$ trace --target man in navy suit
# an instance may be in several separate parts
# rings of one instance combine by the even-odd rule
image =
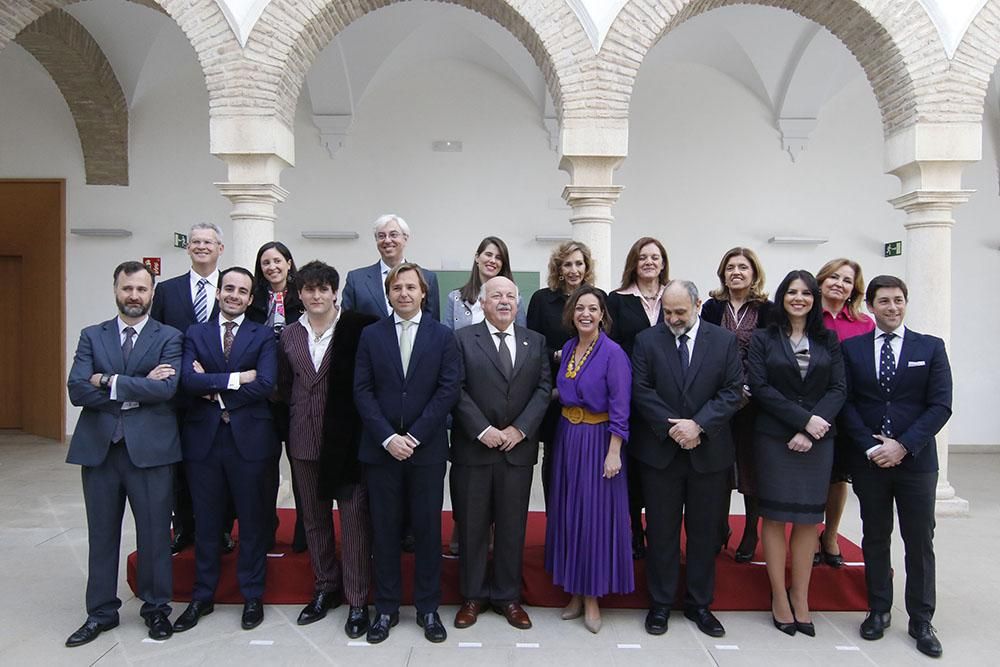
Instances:
[[[184,333],[193,324],[218,318],[218,305],[214,297],[219,284],[218,261],[224,250],[222,231],[217,225],[210,223],[197,223],[190,228],[186,251],[191,260],[191,269],[183,274],[162,282],[156,290],[152,305],[151,317]],[[175,468],[174,485],[173,522],[174,534],[171,548],[174,554],[193,544],[195,529],[191,496],[183,466],[179,465]],[[223,538],[223,549],[227,552],[232,550],[233,544],[228,534],[232,523],[230,518],[225,527],[226,534]],[[183,422],[184,397],[178,395],[176,402],[179,422]]]
[[[344,310],[353,310],[381,318],[387,317],[392,308],[386,296],[385,279],[391,269],[405,262],[405,248],[410,236],[410,228],[403,218],[393,214],[386,214],[378,218],[374,223],[374,236],[380,257],[379,261],[370,266],[353,270],[348,273],[341,295],[341,303]],[[435,273],[421,268],[427,287],[426,298],[423,308],[435,321],[440,321],[439,289]]]
[[[862,540],[870,611],[859,629],[863,639],[879,640],[889,626],[893,594],[890,548],[895,501],[905,553],[905,604],[909,619],[908,630],[920,652],[936,658],[943,653],[931,623],[935,607],[935,563],[933,544],[938,463],[935,436],[951,417],[952,377],[944,342],[936,337],[914,332],[903,325],[908,297],[907,286],[898,277],[881,275],[868,282],[865,300],[877,323],[875,331],[846,340],[842,347],[849,394],[841,418],[849,440],[848,458],[852,472],[853,487],[860,503],[863,526]]]
[[[172,568],[170,552],[170,513],[173,464],[182,457],[175,416],[168,403],[178,388],[182,333],[147,316],[154,291],[154,277],[147,267],[137,261],[121,263],[114,271],[114,291],[119,313],[116,318],[83,329],[67,384],[72,405],[83,407],[68,450],[67,463],[82,465],[82,480],[87,516],[89,560],[86,600],[88,621],[65,641],[68,647],[84,645],[119,624],[118,571],[121,529],[126,497],[135,519],[138,560],[138,597],[144,601],[140,612],[153,639],[162,640],[171,637],[169,600],[172,596]]]
[[[417,620],[429,642],[443,642],[448,636],[437,612],[440,599],[441,512],[448,447],[446,418],[460,396],[461,360],[451,330],[421,312],[429,290],[423,274],[416,264],[402,263],[390,271],[384,285],[394,314],[366,327],[360,337],[355,370],[355,402],[365,428],[358,457],[366,466],[370,509],[373,525],[374,562],[376,579],[376,617],[367,634],[367,642],[376,643],[386,640],[391,627],[397,624],[401,596],[400,535],[404,514],[407,510],[416,540],[415,600]]]
[[[222,271],[217,296],[221,313],[215,320],[190,326],[185,335],[181,388],[192,400],[185,413],[182,435],[183,456],[192,492],[197,528],[195,546],[197,572],[191,602],[174,624],[175,633],[194,628],[200,617],[211,612],[220,569],[220,539],[226,506],[227,488],[233,497],[241,531],[236,574],[244,601],[242,628],[249,630],[262,623],[267,548],[273,525],[273,509],[268,484],[271,459],[278,455],[279,445],[268,403],[277,375],[276,345],[272,328],[247,320],[244,314],[252,299],[253,275],[241,266]]]

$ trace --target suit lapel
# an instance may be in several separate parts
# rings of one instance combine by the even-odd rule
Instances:
[[[207,346],[219,369],[227,369],[227,364],[222,346],[221,329],[218,318],[214,318],[202,324],[202,330],[207,338]]]
[[[369,268],[366,281],[367,287],[373,299],[377,305],[383,317],[385,317],[389,315],[386,305],[385,291],[380,268],[380,263],[376,261],[376,264]]]
[[[228,362],[230,363],[238,361],[249,346],[251,340],[254,336],[259,325],[244,318],[243,324],[238,327],[229,356]]]
[[[900,381],[901,376],[907,371],[909,362],[913,357],[914,350],[920,345],[919,337],[908,329],[906,329],[903,339],[900,353],[900,357],[898,361],[896,371],[890,384],[890,388],[895,391],[896,386]]]
[[[316,373],[313,366],[309,346],[308,338],[311,334],[307,326],[295,325],[290,326],[297,326],[299,331],[292,330],[291,335],[291,353],[296,359],[297,364],[302,366],[305,370],[310,384],[314,382],[316,378]]]
[[[514,379],[525,365],[527,361],[530,345],[527,333],[515,326],[514,345],[519,346],[515,354],[514,367],[511,376],[511,382]]]
[[[117,318],[104,322],[102,336],[102,340],[105,347],[106,353],[112,364],[111,370],[117,372],[124,372],[125,368],[124,360],[121,345],[121,336],[118,331],[117,322]]]
[[[677,341],[667,326],[665,324],[656,326],[660,327],[661,346],[670,375],[679,392],[683,392],[683,377],[680,366],[677,347]]]
[[[160,326],[155,320],[147,319],[146,325],[142,329],[141,333],[135,339],[128,363],[125,368],[126,373],[131,374],[139,364],[143,357],[151,348],[153,339],[158,337]]]
[[[692,354],[684,384],[685,388],[689,387],[697,373],[707,353],[706,350],[711,344],[711,338],[710,329],[706,327],[704,322],[700,322],[699,330],[694,342]]]
[[[499,355],[498,350],[494,347],[491,335],[485,323],[476,324],[476,341],[485,358],[489,360],[500,374],[506,380],[499,362]]]

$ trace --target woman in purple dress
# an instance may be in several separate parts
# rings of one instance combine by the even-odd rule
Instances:
[[[604,291],[584,285],[571,295],[564,310],[564,326],[577,334],[563,346],[556,386],[563,411],[554,437],[556,443],[546,531],[546,567],[554,582],[573,596],[561,616],[567,620],[584,616],[584,625],[595,634],[602,627],[598,598],[609,593],[625,594],[634,590],[627,483],[623,468],[622,446],[627,439],[632,376],[629,359],[622,349],[604,333],[610,326]]]

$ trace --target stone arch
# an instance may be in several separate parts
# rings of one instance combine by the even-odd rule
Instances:
[[[949,78],[956,93],[954,104],[960,107],[970,121],[981,122],[990,81],[1000,61],[1000,0],[988,0],[973,20],[962,37],[949,65]]]
[[[735,4],[752,4],[786,9],[823,26],[840,39],[859,62],[871,85],[881,112],[884,132],[887,136],[919,122],[952,122],[966,120],[966,114],[953,106],[946,79],[948,67],[947,56],[935,26],[919,2],[906,3],[902,10],[899,2],[892,0],[629,0],[615,19],[598,55],[598,89],[594,96],[601,101],[600,113],[610,118],[625,119],[638,70],[649,49],[667,32],[689,18],[713,9]]]
[[[229,87],[216,97],[217,107],[212,110],[221,115],[245,115],[274,116],[290,129],[293,125],[294,111],[306,74],[319,52],[329,44],[338,33],[360,17],[401,0],[324,0],[314,3],[304,3],[297,0],[271,0],[247,40],[243,73],[227,76],[224,85]],[[594,75],[596,62],[592,45],[576,15],[565,0],[440,0],[472,10],[498,23],[514,35],[530,53],[543,75],[560,118],[587,115],[585,80]]]
[[[29,25],[17,35],[15,41],[32,55],[47,71],[61,92],[74,119],[81,145],[85,167],[86,183],[90,185],[129,185],[128,132],[129,115],[125,96],[113,70],[100,47],[85,28],[68,13],[57,9],[46,14]]]

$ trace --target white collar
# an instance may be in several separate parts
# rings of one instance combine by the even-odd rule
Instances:
[[[508,327],[504,330],[500,330],[491,323],[488,319],[484,319],[489,332],[491,336],[495,335],[498,333],[506,333],[512,340],[514,337],[514,322],[512,321]]]
[[[881,328],[876,326],[876,333],[875,338],[877,339],[890,333],[893,334],[901,340],[904,338],[905,330],[905,326],[901,324],[898,328],[890,332],[884,332]]]
[[[135,331],[137,337],[139,335],[146,324],[149,320],[148,314],[143,317],[141,321],[134,325],[129,325],[123,322],[120,315],[116,317],[116,321],[119,335],[121,336],[124,332],[125,328],[131,326]]]
[[[422,317],[422,310],[418,310],[418,311],[409,321],[415,325],[419,325]],[[397,325],[406,320],[393,310],[392,312],[395,324]]]
[[[227,320],[224,315],[220,312],[219,316],[218,325],[220,328],[224,326],[226,322],[231,321],[236,323],[236,327],[239,328],[243,324],[245,317],[245,312],[236,318],[232,320]]]

